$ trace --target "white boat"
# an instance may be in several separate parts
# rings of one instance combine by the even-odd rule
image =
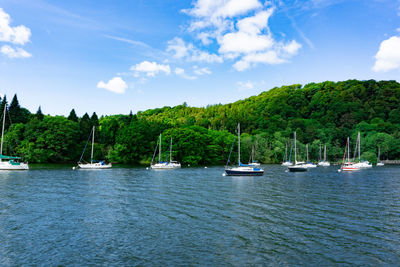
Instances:
[[[5,120],[7,106],[5,103],[4,108],[3,116],[2,133],[1,137],[0,158],[0,170],[28,170],[29,168],[28,163],[25,163],[19,162],[20,157],[16,157],[3,155],[3,140],[4,136]]]
[[[288,166],[288,170],[291,172],[306,172],[308,169],[305,163],[303,162],[299,162],[297,161],[297,157],[296,136],[296,132],[294,132],[294,165]]]
[[[358,146],[358,162],[357,162],[353,164],[355,167],[362,168],[372,168],[372,164],[367,161],[368,160],[361,161],[361,147],[361,141],[360,132],[358,132],[358,136],[356,146],[356,150]]]
[[[350,151],[349,137],[348,136],[343,158],[343,162],[340,169],[337,171],[356,171],[361,169],[359,167],[354,165],[354,163],[350,161],[350,155],[349,151]],[[347,160],[346,157],[346,153],[347,155]]]
[[[313,163],[309,161],[308,150],[308,144],[306,144],[306,152],[307,162],[308,163],[304,164],[307,168],[315,168],[318,166]]]
[[[158,144],[157,142],[156,148],[156,150],[158,145],[159,147],[159,159],[158,163],[154,163],[153,165],[155,153],[153,155],[152,163],[150,167],[152,168],[150,169],[166,169],[166,170],[170,169],[174,169],[181,168],[181,164],[180,163],[176,161],[172,161],[172,136],[171,138],[169,150],[170,154],[170,160],[168,161],[162,161],[161,158],[161,152],[162,154],[161,145],[161,139],[162,135],[160,133],[159,142]]]
[[[384,166],[384,164],[385,163],[381,162],[380,157],[380,145],[378,148],[378,155],[377,162],[376,166]]]
[[[319,162],[318,165],[319,166],[327,167],[330,166],[330,162],[326,160],[326,143],[324,146],[324,159]],[[320,160],[321,158],[321,144],[320,146]]]
[[[286,146],[285,151],[284,160],[281,165],[282,166],[290,166],[294,164],[290,161],[290,155],[288,159],[288,153],[287,155],[288,146],[286,141]]]
[[[258,162],[254,159],[255,157],[255,149],[253,145],[252,147],[252,151],[250,156],[249,163],[246,165],[253,166],[260,166],[260,163]]]
[[[112,167],[112,165],[111,163],[107,164],[103,161],[97,161],[93,159],[94,143],[95,130],[95,126],[94,125],[88,139],[90,138],[90,135],[92,135],[92,143],[91,154],[91,158],[90,162],[82,162],[83,157],[85,152],[86,147],[88,142],[87,142],[83,151],[80,159],[78,163],[78,166],[82,169],[108,169]]]
[[[228,167],[228,165],[230,161],[230,154],[227,163],[225,167],[225,174],[229,176],[262,176],[264,172],[264,170],[258,167],[249,165],[247,164],[242,164],[240,158],[240,122],[238,125],[238,166],[236,167]]]

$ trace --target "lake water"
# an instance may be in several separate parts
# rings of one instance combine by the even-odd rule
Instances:
[[[141,168],[115,168],[108,170],[73,170],[69,167],[43,167],[21,172],[0,172],[0,266],[40,265],[45,266],[85,266],[92,265],[115,266],[155,266],[204,265],[215,266],[275,265],[341,265],[395,265],[400,263],[400,166],[388,166],[351,173],[337,173],[338,167],[318,168],[305,173],[285,173],[283,166],[265,166],[265,175],[260,177],[222,177],[223,167],[190,168],[168,171],[154,171]]]

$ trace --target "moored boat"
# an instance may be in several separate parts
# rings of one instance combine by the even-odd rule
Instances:
[[[3,116],[2,133],[1,137],[0,158],[0,170],[28,170],[29,168],[28,163],[18,162],[22,158],[18,157],[10,156],[3,155],[3,141],[4,137],[5,121],[6,112],[7,108],[7,104],[5,104],[4,107]]]
[[[297,155],[296,136],[296,132],[294,132],[294,164],[288,167],[289,172],[305,172],[309,170],[304,162],[298,162],[297,159]]]
[[[249,165],[250,164],[242,164],[240,158],[240,123],[238,123],[238,166],[236,167],[228,167],[228,165],[230,161],[230,157],[232,150],[232,148],[227,162],[227,163],[225,167],[225,174],[229,176],[261,176],[264,174],[264,170],[261,168]]]
[[[87,147],[88,142],[87,142],[85,146],[80,159],[78,163],[78,166],[82,169],[108,169],[112,167],[112,165],[111,163],[107,164],[102,160],[100,161],[93,159],[94,145],[95,127],[94,125],[88,139],[89,142],[90,137],[92,137],[91,157],[90,162],[82,162],[86,147]]]

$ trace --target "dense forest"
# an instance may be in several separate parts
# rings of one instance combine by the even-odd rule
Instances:
[[[242,162],[246,162],[254,145],[257,160],[263,163],[278,163],[283,160],[286,146],[293,137],[293,131],[297,132],[299,158],[305,158],[305,144],[309,145],[310,160],[317,161],[320,145],[327,144],[328,160],[339,161],[343,156],[347,135],[353,148],[359,130],[361,134],[362,158],[376,163],[378,146],[380,147],[382,159],[400,159],[400,84],[395,81],[367,81],[349,80],[342,82],[311,83],[304,86],[298,84],[272,89],[255,96],[229,104],[210,105],[206,107],[189,107],[185,103],[179,106],[158,108],[127,115],[98,116],[94,112],[90,117],[87,113],[79,118],[73,108],[68,117],[44,115],[40,107],[35,114],[20,106],[16,94],[9,105],[5,95],[1,100],[0,111],[7,105],[6,126],[3,154],[17,155],[31,163],[46,163],[77,162],[87,141],[93,125],[97,127],[95,138],[95,158],[107,160],[114,163],[147,164],[151,162],[159,134],[162,133],[162,142],[165,155],[171,136],[173,140],[173,158],[184,165],[210,165],[225,164],[231,148],[236,149],[237,123],[241,122]],[[90,151],[84,156],[88,161]],[[237,153],[232,153],[234,162]]]

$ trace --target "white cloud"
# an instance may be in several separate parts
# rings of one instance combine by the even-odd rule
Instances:
[[[239,91],[243,91],[250,90],[254,88],[254,84],[252,82],[248,81],[244,82],[240,81],[238,82],[237,83],[238,89]]]
[[[376,61],[372,69],[376,72],[383,72],[395,69],[400,69],[400,36],[393,36],[388,39],[383,41],[380,46],[379,50],[375,56]]]
[[[194,66],[193,69],[194,69],[194,73],[200,76],[201,75],[210,75],[212,73],[209,69],[205,67],[201,68],[199,68],[196,66]]]
[[[175,74],[189,80],[194,80],[198,78],[195,76],[186,75],[185,72],[186,71],[182,68],[178,68],[180,67],[176,68],[175,69]]]
[[[125,93],[125,92],[127,88],[128,87],[126,83],[122,78],[118,77],[114,77],[106,83],[102,81],[98,82],[97,87],[100,88],[108,90],[115,93],[121,94]]]
[[[191,8],[183,11],[194,18],[188,28],[204,46],[216,42],[218,54],[211,54],[208,52],[204,55],[194,53],[190,51],[196,51],[192,44],[187,45],[181,39],[180,46],[180,50],[176,49],[176,55],[184,55],[178,51],[185,51],[185,57],[197,61],[199,57],[205,62],[223,62],[223,60],[235,60],[233,67],[240,72],[258,64],[281,64],[289,61],[292,56],[296,55],[302,46],[296,40],[286,41],[280,41],[275,39],[268,25],[269,19],[273,14],[275,9],[269,1],[265,1],[264,5],[258,0],[198,0],[194,2],[192,10]],[[198,48],[197,51],[203,51]]]
[[[170,74],[171,70],[170,71],[170,66],[166,64],[159,64],[155,62],[144,61],[131,67],[131,70],[135,71],[135,75],[138,76],[140,72],[141,73],[145,73],[148,77],[155,77],[155,75],[161,72],[163,72],[168,75]]]
[[[26,58],[31,57],[31,54],[26,51],[25,50],[21,48],[17,48],[15,49],[7,45],[3,45],[1,48],[1,53],[9,57],[10,58]]]
[[[184,58],[189,61],[194,62],[202,62],[213,63],[215,62],[222,63],[223,61],[222,57],[215,54],[211,54],[207,52],[196,49],[193,45],[194,44],[186,44],[181,38],[175,37],[174,39],[169,41],[168,43],[167,52],[172,52],[174,58],[180,59]]]
[[[18,26],[14,27],[10,26],[11,19],[10,18],[9,14],[5,13],[3,9],[1,7],[0,9],[0,41],[5,42],[9,42],[14,44],[23,45],[29,41],[31,34],[31,33],[30,29],[23,25]]]

